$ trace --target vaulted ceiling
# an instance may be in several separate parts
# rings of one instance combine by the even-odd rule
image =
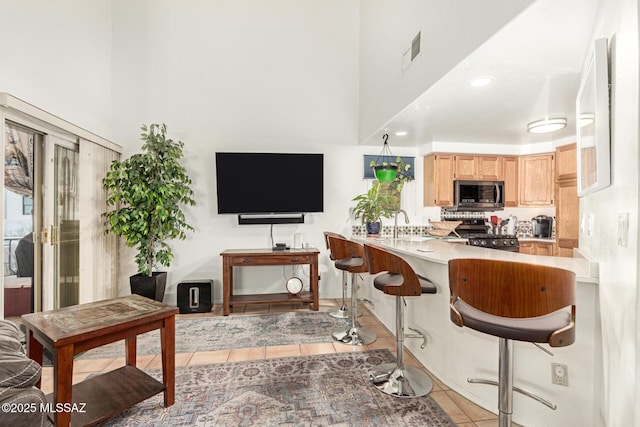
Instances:
[[[434,141],[447,142],[522,144],[553,141],[572,137],[575,133],[575,101],[585,60],[591,45],[591,35],[598,0],[538,0],[494,35],[375,133],[366,139],[364,143],[378,143],[384,132],[406,131],[407,135],[393,138],[394,145],[417,146]],[[562,117],[567,119],[567,127],[553,133],[538,135],[527,132],[527,124],[546,117]],[[477,76],[491,76],[491,83],[481,87],[471,87],[468,82]]]

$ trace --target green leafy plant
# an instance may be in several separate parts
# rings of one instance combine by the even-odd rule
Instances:
[[[390,196],[381,192],[381,186],[379,182],[375,181],[370,189],[367,193],[359,195],[352,199],[353,201],[357,202],[355,207],[353,209],[354,219],[361,219],[363,224],[368,223],[377,222],[382,218],[391,218],[393,214],[393,198]]]
[[[166,125],[151,124],[142,126],[141,138],[144,142],[142,146],[142,152],[122,161],[114,160],[103,182],[103,187],[108,193],[107,204],[116,208],[103,214],[106,219],[107,232],[124,237],[126,245],[130,247],[137,247],[138,252],[135,258],[139,273],[151,277],[153,269],[158,264],[168,267],[173,259],[173,253],[166,241],[173,239],[185,240],[187,231],[193,231],[193,227],[187,224],[181,205],[194,206],[193,192],[190,187],[192,182],[183,166],[178,162],[183,156],[183,143],[174,141],[166,137]]]
[[[382,161],[380,165],[385,166],[389,165],[396,166],[397,168],[396,176],[392,182],[398,183],[396,185],[398,191],[401,191],[405,183],[413,180],[410,174],[411,164],[406,164],[402,158],[398,155],[395,162],[390,162]],[[369,166],[373,168],[375,166],[380,166],[376,161],[371,161]]]

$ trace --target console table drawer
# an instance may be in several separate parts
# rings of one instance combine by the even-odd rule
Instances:
[[[274,255],[276,256],[260,257],[238,256],[230,258],[233,266],[269,265],[309,264],[311,261],[311,257],[304,255]]]

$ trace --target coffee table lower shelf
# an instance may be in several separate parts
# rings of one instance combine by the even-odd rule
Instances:
[[[80,404],[86,403],[83,409],[81,404],[76,407],[86,412],[71,412],[71,426],[77,426],[94,425],[122,412],[130,407],[164,391],[164,385],[147,374],[133,366],[125,366],[115,370],[87,379],[73,386],[72,397],[74,403]],[[53,402],[53,394],[48,394],[47,398],[49,402]]]
[[[229,306],[247,304],[274,303],[309,303],[313,304],[313,292],[305,291],[295,295],[284,293],[258,294],[232,295],[229,300]]]

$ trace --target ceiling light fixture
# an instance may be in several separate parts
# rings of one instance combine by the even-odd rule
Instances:
[[[407,131],[399,130],[401,131],[396,131],[395,134],[397,136],[405,136],[409,133]]]
[[[545,118],[544,120],[535,121],[528,124],[527,128],[528,132],[537,134],[554,132],[555,131],[565,128],[567,124],[567,119],[563,118],[553,118],[549,119]]]
[[[595,121],[595,114],[593,113],[582,113],[580,116],[579,124],[581,128],[587,126],[591,124]]]
[[[473,78],[473,79],[469,81],[469,85],[475,87],[479,87],[487,85],[493,81],[492,77],[488,76],[481,76],[479,77]]]

